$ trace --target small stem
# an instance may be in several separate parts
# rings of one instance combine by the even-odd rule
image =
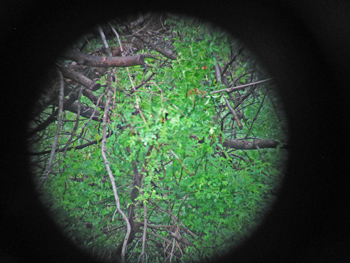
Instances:
[[[182,166],[185,170],[187,174],[194,175],[196,174],[194,174],[189,172],[186,167],[177,155],[171,150],[170,149],[171,154],[180,162]]]
[[[210,94],[213,94],[221,92],[231,92],[235,90],[243,89],[243,88],[247,87],[261,83],[271,80],[272,80],[271,77],[270,79],[266,79],[266,80],[259,81],[252,83],[247,84],[235,87],[232,88],[219,90],[210,92]]]

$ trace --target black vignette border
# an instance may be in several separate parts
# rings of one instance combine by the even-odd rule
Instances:
[[[247,242],[217,262],[304,262],[317,260],[321,262],[343,262],[349,257],[346,246],[349,240],[345,225],[347,221],[346,202],[349,198],[345,188],[349,181],[346,170],[344,149],[348,151],[344,128],[349,118],[345,115],[348,95],[344,87],[348,87],[350,52],[344,47],[349,47],[349,5],[342,1],[329,3],[325,1],[286,1],[275,3],[260,1],[236,1],[228,6],[223,2],[200,3],[152,1],[145,2],[139,1],[126,2],[108,1],[100,4],[92,1],[62,3],[38,1],[25,5],[15,1],[3,5],[0,12],[2,31],[0,56],[2,65],[1,78],[4,82],[1,137],[2,152],[1,205],[1,239],[0,256],[3,262],[98,262],[71,244],[60,232],[38,202],[31,179],[28,166],[25,132],[29,107],[39,93],[40,82],[45,76],[49,67],[54,63],[58,55],[82,33],[97,24],[119,16],[148,11],[164,11],[196,16],[214,23],[231,32],[250,48],[274,78],[285,106],[289,123],[290,151],[285,180],[276,205],[265,221]]]

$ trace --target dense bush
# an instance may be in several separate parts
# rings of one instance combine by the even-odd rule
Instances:
[[[126,26],[111,23],[111,27],[102,28],[106,35],[108,45],[114,47],[119,44],[112,28],[116,28],[125,49],[124,57],[143,54],[146,64],[125,68],[107,67],[103,73],[93,80],[101,87],[94,91],[64,76],[64,91],[67,98],[63,100],[55,90],[34,119],[33,126],[33,168],[38,176],[37,180],[45,202],[67,235],[96,255],[110,260],[121,255],[121,250],[126,233],[126,222],[116,208],[116,202],[120,202],[121,210],[127,215],[131,230],[125,259],[136,263],[142,254],[148,262],[168,262],[197,260],[224,253],[225,249],[239,243],[259,222],[273,201],[273,194],[279,183],[284,153],[282,142],[286,143],[283,113],[269,81],[253,85],[248,85],[266,78],[250,55],[236,42],[223,32],[192,20],[180,20],[171,15],[164,19],[151,16],[144,27],[130,23]],[[107,59],[103,52],[103,43],[97,36],[83,38],[80,44],[82,53]],[[96,68],[78,65],[68,60],[61,60],[60,66],[88,76]],[[58,108],[72,98],[74,94],[79,109],[75,112],[64,105],[61,115]],[[54,119],[43,129],[37,129],[56,112]],[[242,85],[246,86],[234,91],[212,92]],[[109,179],[112,173],[118,190],[113,192],[113,181]],[[108,164],[103,160],[101,148],[107,156]],[[54,156],[54,160],[50,166],[50,156]],[[56,155],[50,154],[53,147]],[[163,55],[159,55],[159,49],[163,50]],[[107,135],[102,134],[105,126]],[[240,143],[241,147],[231,147]]]

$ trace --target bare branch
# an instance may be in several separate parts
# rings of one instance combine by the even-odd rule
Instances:
[[[112,184],[116,205],[118,211],[122,216],[125,222],[127,227],[127,231],[124,240],[123,244],[121,257],[122,259],[122,263],[125,263],[125,255],[127,244],[131,230],[131,227],[127,217],[120,207],[120,201],[116,186],[115,179],[112,172],[105,152],[106,140],[107,121],[110,101],[111,99],[111,90],[110,83],[111,75],[109,71],[108,76],[108,80],[109,84],[108,87],[107,100],[103,118],[103,122],[102,124],[103,130],[103,134],[101,146],[101,152],[105,165],[107,171]]]
[[[156,237],[168,243],[172,242],[171,241],[163,237],[158,235],[158,234],[150,232],[148,232],[148,234]]]
[[[57,143],[60,129],[62,125],[63,102],[64,96],[64,85],[62,73],[57,70],[60,78],[60,86],[59,103],[58,120],[54,141],[52,147],[50,156],[49,163],[42,177],[42,181],[38,187],[38,189],[41,189],[51,170],[52,165],[53,161],[56,151]]]
[[[223,141],[223,146],[229,148],[242,149],[246,150],[251,149],[251,150],[256,149],[257,145],[260,148],[276,148],[280,143],[274,140],[259,140],[261,139],[250,141],[252,140],[237,140],[239,139],[233,140],[225,139],[224,143]]]
[[[78,128],[79,123],[79,119],[81,111],[81,107],[78,107],[78,111],[76,117],[76,121],[72,131],[71,130],[70,136],[64,148],[63,155],[63,159],[65,158],[66,154],[67,151],[70,144],[72,143],[73,137],[75,135]],[[80,102],[81,96],[81,87],[80,90],[78,98],[79,103]],[[80,137],[82,136],[84,129],[83,127],[82,130]]]
[[[260,102],[260,106],[254,118],[248,131],[245,137],[246,138],[248,138],[253,126],[255,121],[256,121],[259,114],[264,103],[266,96],[266,94],[265,94],[261,103]]]
[[[100,116],[100,112],[91,107],[85,106],[78,102],[75,102],[73,103],[67,107],[65,105],[65,110],[72,111],[70,112],[77,113],[78,111],[79,105],[81,108],[81,116],[88,118],[90,118],[92,115],[92,120],[94,120],[100,122],[102,121]]]
[[[242,124],[239,119],[236,113],[232,107],[231,106],[228,100],[225,98],[226,104],[230,110],[232,114],[240,128],[241,129],[243,128]]]
[[[164,50],[159,48],[156,46],[151,44],[150,42],[139,35],[137,34],[135,34],[135,38],[136,37],[146,44],[150,46],[150,47],[166,57],[172,60],[176,60],[176,57],[174,56],[170,53]]]
[[[171,150],[170,151],[170,152],[180,163],[185,170],[186,172],[187,173],[191,175],[196,175],[194,174],[189,172],[186,167],[177,155]]]
[[[256,145],[257,150],[258,150],[263,163],[265,163],[265,161],[261,151],[259,147],[257,146]]]
[[[270,77],[270,79],[266,79],[266,80],[259,81],[252,83],[247,84],[235,87],[232,88],[219,90],[210,92],[210,94],[213,94],[221,92],[232,92],[236,90],[238,90],[254,85],[265,82],[273,79],[271,79]]]
[[[112,55],[109,49],[109,45],[108,44],[104,33],[101,27],[102,26],[98,26],[98,30],[102,39],[103,45],[104,43],[105,52],[107,53],[108,57],[112,57]]]
[[[65,77],[79,83],[85,87],[94,91],[98,90],[101,86],[100,84],[96,83],[80,73],[74,71],[66,68],[60,67],[59,68],[60,70],[64,76]]]
[[[144,201],[143,208],[144,206],[144,226],[143,233],[142,248],[142,252],[141,254],[142,258],[142,262],[144,263],[145,261],[146,256],[145,251],[146,242],[147,228],[147,205]]]
[[[195,238],[199,237],[190,230],[174,215],[173,214],[173,213],[165,209],[164,209],[157,204],[151,201],[149,201],[150,203],[154,205],[160,210],[170,215],[171,217],[174,221],[175,222],[177,222],[184,228],[185,232],[189,234]]]
[[[109,67],[128,67],[132,66],[143,65],[145,64],[144,59],[145,58],[141,55],[132,56],[128,57],[100,57],[90,56],[76,50],[69,50],[62,54],[62,57],[75,61],[79,64],[82,64],[87,66],[96,67],[108,68]]]
[[[190,241],[185,238],[181,236],[181,234],[174,232],[170,232],[170,235],[176,239],[177,241],[182,243],[186,245],[187,246],[191,246],[195,247],[195,245],[190,242]]]

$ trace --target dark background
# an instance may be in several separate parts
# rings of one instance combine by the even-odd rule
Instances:
[[[349,145],[346,139],[346,130],[349,123],[348,107],[350,68],[350,1],[344,1],[262,1],[214,1],[210,2],[170,1],[72,1],[67,2],[37,1],[29,2],[11,1],[0,4],[0,26],[1,140],[1,193],[0,262],[97,262],[71,245],[60,233],[39,203],[34,191],[27,160],[25,127],[30,110],[49,67],[53,65],[60,53],[80,36],[98,23],[140,12],[153,11],[165,11],[198,16],[228,30],[254,52],[264,67],[272,76],[278,88],[285,107],[289,124],[289,157],[285,180],[277,202],[265,221],[247,242],[219,262],[345,262],[349,260],[349,201],[348,187],[349,179],[348,162]]]

